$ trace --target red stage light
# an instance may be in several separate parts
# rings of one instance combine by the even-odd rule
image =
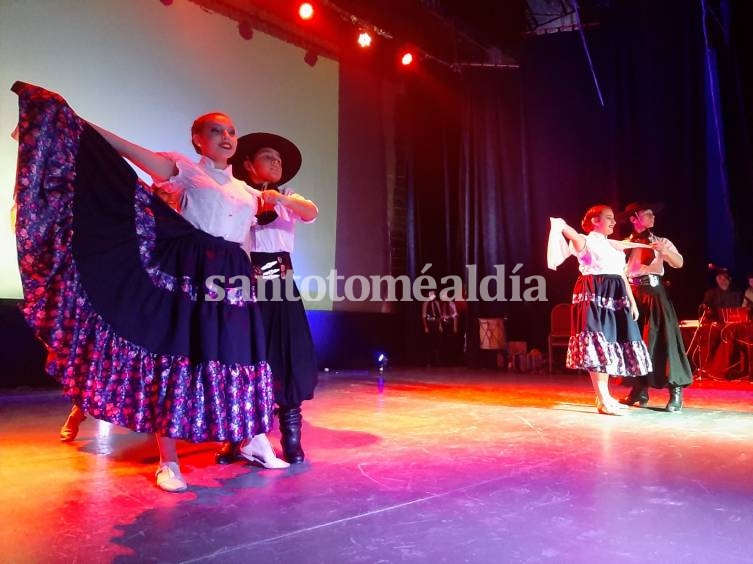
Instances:
[[[406,52],[402,55],[401,59],[401,63],[403,66],[407,66],[412,64],[414,59],[414,55],[410,52]]]
[[[370,34],[366,31],[362,31],[358,37],[358,44],[363,48],[369,47],[372,42],[372,38]]]
[[[299,16],[304,20],[309,20],[313,17],[314,13],[314,9],[312,4],[308,3],[302,3],[299,8]]]

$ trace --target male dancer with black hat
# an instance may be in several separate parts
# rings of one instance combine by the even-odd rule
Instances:
[[[640,314],[638,321],[653,363],[653,371],[644,376],[636,378],[630,393],[621,402],[628,405],[647,406],[649,398],[648,388],[669,388],[669,400],[666,406],[667,412],[680,412],[683,404],[682,389],[692,383],[692,372],[686,353],[675,310],[667,295],[662,281],[665,263],[674,268],[682,268],[684,259],[670,239],[655,236],[652,231],[655,220],[655,213],[660,211],[662,205],[639,201],[627,205],[622,215],[631,222],[633,229],[629,241],[650,244],[654,250],[636,248],[629,251],[627,263],[627,273]]]
[[[304,462],[304,452],[301,445],[301,405],[304,400],[312,399],[318,376],[314,347],[307,318],[297,286],[292,282],[293,300],[284,287],[286,275],[292,276],[291,254],[294,246],[296,222],[312,223],[318,215],[318,208],[313,202],[282,186],[292,179],[301,168],[302,158],[299,150],[289,139],[270,133],[252,133],[239,138],[237,151],[230,161],[234,176],[259,191],[261,202],[257,216],[257,225],[252,228],[244,248],[249,252],[261,293],[259,303],[267,341],[267,359],[273,372],[275,400],[278,405],[283,457],[291,464]],[[232,462],[237,458],[237,444],[225,443],[216,458],[218,463],[224,464]]]

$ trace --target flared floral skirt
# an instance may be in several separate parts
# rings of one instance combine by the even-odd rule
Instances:
[[[253,278],[249,259],[239,245],[197,230],[171,209],[148,188],[112,147],[56,94],[29,84],[17,83],[12,87],[19,97],[19,150],[15,199],[17,250],[23,290],[22,314],[48,350],[46,371],[63,385],[64,394],[93,417],[137,431],[193,441],[239,440],[269,430],[272,422],[273,391],[260,312],[252,296],[242,296],[229,289],[224,297],[207,290],[206,281],[211,275],[226,280],[239,275]]]
[[[569,368],[605,373],[611,376],[622,376],[633,377],[647,374],[652,369],[651,360],[637,323],[632,317],[623,277],[615,275],[586,275],[578,277],[573,292],[571,330],[566,363]]]

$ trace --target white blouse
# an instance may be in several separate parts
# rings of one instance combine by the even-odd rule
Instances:
[[[550,230],[547,249],[547,262],[550,269],[555,270],[571,255],[578,257],[580,272],[585,275],[605,274],[610,275],[625,275],[626,265],[625,253],[627,249],[639,248],[652,249],[649,245],[609,239],[603,234],[593,231],[585,236],[585,247],[580,251],[576,251],[572,242],[568,243],[562,232],[567,225],[562,218],[550,218]]]
[[[580,251],[575,250],[570,242],[572,252],[578,259],[580,272],[584,275],[625,275],[626,259],[622,242],[608,239],[604,234],[593,231],[587,235],[584,248]]]
[[[195,227],[205,232],[232,242],[244,243],[252,226],[257,222],[255,217],[259,204],[258,192],[233,176],[231,165],[223,169],[216,169],[211,160],[203,156],[197,163],[178,153],[161,153],[175,162],[179,173],[165,181],[155,183],[155,192]]]

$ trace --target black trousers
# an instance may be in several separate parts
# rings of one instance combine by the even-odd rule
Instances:
[[[661,388],[690,385],[693,379],[692,370],[687,357],[675,310],[666,293],[664,286],[660,284],[658,286],[640,285],[630,285],[638,306],[640,316],[638,322],[653,364],[653,372],[646,374],[650,387]]]

